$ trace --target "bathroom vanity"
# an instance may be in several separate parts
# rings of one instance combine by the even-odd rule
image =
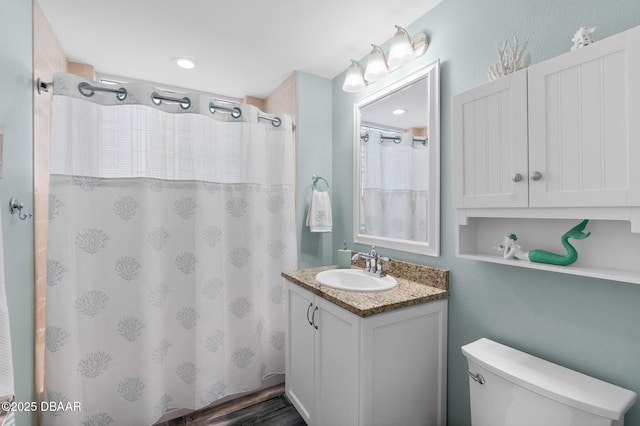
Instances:
[[[311,268],[282,274],[287,280],[288,326],[286,350],[286,395],[309,425],[378,425],[401,424],[446,425],[446,358],[448,271],[393,260],[388,273],[399,282],[392,290],[373,292],[358,292],[337,290],[320,284],[315,278],[318,272],[336,267]]]

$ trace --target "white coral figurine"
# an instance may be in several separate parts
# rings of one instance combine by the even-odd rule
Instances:
[[[518,48],[518,39],[514,35],[514,43],[511,49],[508,49],[508,43],[506,40],[502,47],[498,49],[498,53],[499,61],[495,66],[491,66],[488,72],[488,76],[490,80],[496,80],[502,77],[529,66],[531,62],[531,57],[529,53],[523,56],[523,55],[529,40],[525,41],[521,49]]]
[[[591,34],[595,31],[596,27],[589,28],[587,27],[582,27],[577,30],[572,39],[574,44],[571,48],[572,51],[590,44],[594,42],[591,37]]]

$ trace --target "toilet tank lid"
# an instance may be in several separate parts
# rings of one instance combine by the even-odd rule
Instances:
[[[462,352],[468,360],[511,382],[529,390],[564,404],[586,412],[610,419],[620,420],[624,414],[634,403],[636,399],[636,393],[525,353],[485,338],[483,338],[462,347]]]

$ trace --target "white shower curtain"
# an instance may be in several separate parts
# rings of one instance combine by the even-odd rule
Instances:
[[[88,98],[77,89],[82,80],[66,73],[54,78],[47,276],[47,313],[45,379],[45,401],[81,403],[81,410],[43,412],[44,425],[120,426],[151,425],[169,408],[198,409],[228,394],[255,389],[266,376],[284,372],[285,295],[281,271],[295,269],[297,263],[294,206],[294,164],[291,120],[284,116],[279,127],[258,118],[259,110],[242,104],[239,119],[220,110],[210,111],[207,97],[200,94],[163,94],[189,98],[190,105],[164,102],[157,106],[151,99],[152,88],[138,84],[118,85],[128,91],[124,101],[112,93],[97,92]]]
[[[362,179],[362,192],[360,196],[360,221],[362,234],[417,241],[428,241],[428,224],[429,152],[428,145],[421,142],[413,143],[413,136],[409,133],[400,133],[401,142],[397,144],[392,140],[380,138],[384,135],[396,137],[398,134],[391,135],[374,129],[368,129],[368,140],[361,139]]]

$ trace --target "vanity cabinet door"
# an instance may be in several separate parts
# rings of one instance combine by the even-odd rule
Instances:
[[[288,331],[287,335],[285,391],[288,398],[296,408],[307,424],[315,426],[358,425],[359,394],[358,390],[359,348],[360,319],[355,315],[318,297],[294,284],[287,283],[288,303]]]
[[[314,408],[315,350],[315,331],[310,321],[314,307],[312,294],[298,286],[287,283],[288,317],[288,326],[286,340],[286,374],[285,385],[286,395],[296,408],[307,424],[312,424]]]
[[[528,207],[527,101],[527,75],[525,69],[456,96],[452,97],[454,178],[454,203],[456,208],[517,207]]]
[[[577,207],[640,206],[640,169],[637,164],[640,159],[640,28],[635,28],[530,67],[528,71],[529,123],[529,175],[539,172],[538,179],[529,181],[530,207]]]
[[[316,384],[315,388],[316,398],[316,421],[312,424],[323,426],[346,425],[357,425],[359,417],[359,376],[360,354],[359,350],[360,342],[360,318],[353,314],[317,296],[315,301],[318,308],[315,315],[314,322],[317,326],[316,335]]]
[[[407,426],[446,426],[446,369],[447,355],[446,344],[448,301],[440,300],[391,312],[378,314],[364,319],[362,326],[361,402],[362,406],[360,424],[374,426],[398,425]]]

